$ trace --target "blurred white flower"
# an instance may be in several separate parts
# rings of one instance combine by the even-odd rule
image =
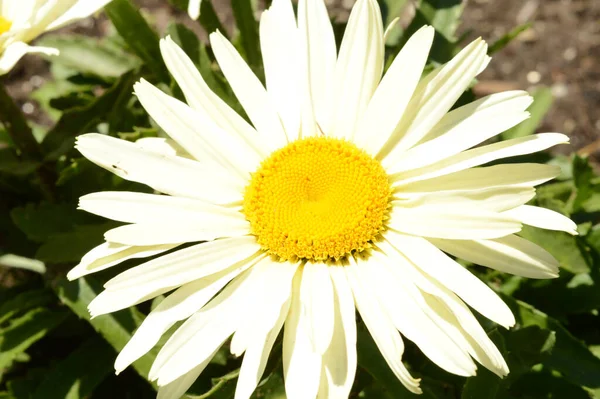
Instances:
[[[26,53],[41,53],[49,55],[57,55],[59,50],[49,47],[31,46],[27,44],[46,31],[57,29],[76,20],[87,17],[95,12],[112,0],[0,0],[0,75],[6,74]]]
[[[200,14],[201,0],[189,0],[188,5],[188,13],[191,18],[195,20],[200,16]]]
[[[508,374],[507,364],[468,306],[505,328],[516,322],[510,309],[493,290],[447,254],[505,272],[532,278],[556,278],[559,264],[546,250],[518,236],[523,224],[575,233],[576,224],[558,213],[525,204],[535,196],[535,186],[558,176],[559,167],[537,164],[488,164],[504,158],[537,152],[569,140],[559,133],[539,134],[475,147],[527,118],[531,97],[521,90],[495,94],[450,110],[489,61],[486,42],[476,39],[448,62],[421,78],[435,34],[429,25],[414,33],[384,75],[384,30],[377,0],[357,0],[338,53],[330,20],[322,0],[299,0],[297,19],[290,0],[276,0],[261,16],[260,37],[266,80],[265,88],[230,42],[218,32],[209,36],[215,57],[252,124],[237,114],[209,88],[191,60],[169,37],[160,42],[163,58],[189,103],[181,102],[143,80],[134,87],[140,103],[171,138],[146,138],[134,143],[98,134],[80,135],[76,148],[89,160],[123,178],[145,184],[162,194],[102,192],[81,197],[80,209],[127,224],[105,233],[106,242],[88,253],[69,274],[70,280],[105,269],[128,259],[162,255],[111,278],[89,307],[92,316],[110,313],[173,291],[151,312],[118,357],[115,366],[119,372],[149,351],[176,322],[186,320],[163,346],[148,377],[159,382],[159,399],[180,398],[229,338],[231,354],[243,357],[235,399],[249,398],[262,377],[269,354],[282,328],[286,396],[291,399],[348,398],[356,371],[356,309],[395,376],[413,393],[422,391],[402,361],[404,338],[411,340],[440,368],[463,377],[475,375],[478,363],[500,376]],[[199,243],[164,254],[185,243]]]

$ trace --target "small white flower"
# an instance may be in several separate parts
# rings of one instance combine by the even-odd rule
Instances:
[[[88,253],[68,275],[72,279],[107,268],[128,259],[158,255],[185,243],[204,241],[136,266],[105,283],[105,290],[89,305],[93,317],[122,309],[175,290],[152,311],[117,358],[115,366],[119,372],[150,350],[176,321],[186,320],[162,348],[148,376],[160,386],[159,399],[178,398],[185,392],[228,338],[233,355],[244,355],[235,398],[249,398],[261,377],[274,342],[283,327],[283,361],[287,398],[348,398],[357,366],[355,313],[356,309],[395,375],[411,392],[420,393],[419,383],[402,363],[403,337],[414,342],[431,360],[446,371],[463,376],[475,375],[477,362],[502,377],[509,372],[506,363],[469,308],[507,328],[516,322],[508,306],[485,284],[446,254],[502,271],[533,278],[552,278],[558,275],[558,263],[547,251],[517,235],[523,224],[575,233],[575,223],[553,211],[525,205],[535,194],[534,186],[558,176],[558,167],[536,164],[502,164],[482,166],[498,159],[537,152],[569,140],[558,133],[539,134],[472,148],[526,119],[531,98],[522,90],[495,94],[450,111],[451,107],[488,62],[486,42],[475,40],[449,62],[420,79],[433,41],[434,28],[424,27],[409,40],[383,77],[384,47],[382,20],[376,0],[357,0],[338,54],[330,21],[323,0],[299,0],[297,20],[290,0],[277,0],[261,17],[260,36],[266,79],[265,88],[231,44],[218,32],[209,37],[218,63],[252,123],[248,123],[210,90],[190,59],[169,37],[160,42],[164,61],[184,92],[188,105],[165,94],[144,80],[134,86],[141,104],[171,138],[146,138],[133,143],[97,134],[82,135],[76,147],[89,160],[125,179],[146,184],[161,194],[102,192],[81,197],[80,209],[128,224],[106,232],[106,242]]]
[[[44,32],[57,29],[76,20],[84,18],[95,12],[112,0],[1,0],[0,5],[0,75],[6,74],[26,53],[41,53],[49,55],[58,55],[58,50],[49,47],[29,46],[28,43]]]

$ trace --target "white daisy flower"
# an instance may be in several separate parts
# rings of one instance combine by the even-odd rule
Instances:
[[[158,255],[185,243],[200,242],[133,267],[110,280],[89,307],[93,316],[113,312],[173,291],[152,311],[117,358],[115,366],[118,373],[152,348],[173,324],[185,320],[159,352],[148,378],[159,381],[159,398],[180,398],[229,338],[231,354],[243,357],[235,398],[248,398],[257,386],[278,333],[283,329],[283,361],[287,398],[347,398],[356,373],[356,309],[394,374],[411,392],[420,393],[419,382],[402,363],[403,339],[411,340],[440,368],[461,376],[476,375],[477,362],[502,377],[509,372],[506,363],[469,308],[506,328],[516,323],[512,312],[496,293],[447,254],[519,276],[553,279],[558,273],[558,262],[544,249],[518,236],[523,224],[575,233],[575,224],[562,215],[526,204],[535,194],[534,186],[558,176],[558,167],[538,164],[486,164],[502,158],[537,152],[569,140],[560,133],[539,134],[471,148],[526,119],[531,99],[523,90],[495,94],[451,111],[452,106],[488,61],[486,43],[478,38],[453,59],[421,79],[435,31],[425,26],[409,40],[383,77],[384,32],[377,0],[358,0],[352,11],[339,53],[323,0],[299,0],[297,20],[290,0],[275,0],[260,20],[260,35],[266,78],[265,88],[229,41],[217,32],[209,36],[216,59],[252,124],[248,123],[210,90],[190,59],[169,37],[160,42],[163,58],[185,95],[188,105],[165,94],[144,80],[134,86],[142,105],[171,138],[146,138],[133,143],[98,134],[80,136],[76,147],[87,159],[127,180],[146,184],[161,194],[102,192],[81,197],[80,209],[128,224],[106,232],[106,242],[93,250],[68,275],[72,279],[107,268],[128,259]]]
[[[0,75],[6,74],[26,53],[41,53],[49,55],[57,55],[59,50],[49,47],[31,46],[27,44],[42,33],[59,28],[77,20],[88,17],[112,0],[0,0]]]

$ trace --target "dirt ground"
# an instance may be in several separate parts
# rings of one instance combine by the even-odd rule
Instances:
[[[531,21],[533,26],[501,52],[495,55],[489,67],[481,76],[477,91],[483,94],[510,89],[533,89],[539,85],[551,86],[555,101],[539,131],[563,132],[570,136],[573,150],[592,155],[597,159],[600,155],[600,0],[469,0],[465,12],[461,32],[469,32],[470,37],[480,36],[492,42],[518,25]],[[38,57],[27,56],[9,76],[9,89],[21,104],[25,112],[38,123],[47,122],[34,103],[28,99],[28,94],[48,77],[47,64]],[[174,16],[202,34],[201,29],[183,13],[175,10],[164,0],[133,0],[152,15],[159,30],[163,30]],[[106,31],[107,22],[105,18],[93,19],[89,18],[68,29],[80,33],[96,35]],[[338,18],[347,18],[347,11],[354,0],[328,0]],[[230,0],[213,0],[216,9],[226,24],[232,20],[229,8]]]

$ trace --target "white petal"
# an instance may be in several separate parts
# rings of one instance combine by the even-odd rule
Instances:
[[[465,347],[473,358],[498,375],[503,376],[508,373],[508,368],[501,354],[465,304],[456,295],[434,279],[427,275],[390,245],[387,241],[380,241],[376,245],[393,259],[394,263],[390,269],[401,281],[408,280],[414,283],[422,293],[421,298],[424,302],[422,309],[456,342]],[[448,309],[456,316],[448,315]]]
[[[263,142],[268,145],[270,150],[281,148],[287,144],[286,134],[274,106],[262,84],[234,47],[219,31],[210,34],[210,40],[214,54],[220,67],[245,111],[259,133]]]
[[[73,280],[83,276],[103,270],[130,259],[144,258],[154,256],[171,249],[179,244],[158,245],[152,246],[129,246],[116,243],[105,242],[91,250],[82,257],[81,262],[70,271],[67,275],[68,280]]]
[[[329,271],[334,287],[334,305],[335,305],[333,338],[329,347],[322,357],[323,364],[321,381],[318,398],[347,399],[350,393],[353,384],[357,366],[356,335],[356,320],[354,299],[343,269],[344,265],[333,266],[329,265]]]
[[[382,162],[384,167],[388,167],[401,153],[417,144],[444,116],[476,76],[486,56],[487,46],[485,42],[477,38],[449,62],[431,73],[419,83],[412,99],[408,105],[402,119],[395,130],[392,140],[388,142],[385,149],[380,155],[385,157]]]
[[[410,391],[419,395],[422,391],[419,385],[420,379],[416,379],[412,377],[402,362],[402,357],[404,350],[404,345],[402,339],[390,319],[381,308],[375,297],[366,289],[363,282],[361,282],[356,263],[351,259],[351,264],[344,268],[355,299],[356,307],[360,314],[366,326],[387,363],[394,374],[404,385]]]
[[[427,237],[455,239],[485,239],[502,237],[520,231],[522,226],[519,222],[501,213],[490,211],[460,207],[445,208],[437,205],[425,205],[415,208],[403,208],[395,205],[390,214],[390,218],[386,223],[391,229],[408,234]]]
[[[402,117],[409,101],[420,79],[432,44],[435,31],[431,26],[424,26],[412,36],[396,57],[384,76],[370,101],[367,109],[360,121],[358,129],[354,137],[354,141],[358,147],[375,156],[391,136]]]
[[[238,210],[215,205],[194,199],[178,197],[131,192],[113,192],[107,191],[85,195],[79,199],[79,208],[91,213],[110,219],[128,223],[155,223],[159,222],[196,223],[205,223],[209,220],[223,217],[225,223],[236,218],[244,219],[243,215]]]
[[[202,0],[189,0],[188,5],[188,14],[193,20],[197,20],[198,19],[200,15],[201,3]]]
[[[388,231],[385,235],[386,240],[395,248],[428,275],[435,279],[462,298],[468,304],[487,318],[507,328],[514,325],[515,319],[509,307],[501,300],[499,296],[484,283],[472,274],[465,268],[453,260],[432,244],[423,238],[410,236]]]
[[[115,362],[115,371],[119,373],[146,353],[157,344],[163,334],[178,321],[186,319],[199,310],[232,279],[255,263],[249,262],[241,268],[234,267],[186,284],[182,286],[163,300],[146,318],[119,354]]]
[[[257,152],[263,156],[268,156],[267,146],[261,143],[256,130],[210,89],[192,61],[187,54],[168,36],[160,41],[160,48],[165,62],[169,70],[173,75],[184,94],[187,102],[192,108],[208,117],[221,128],[231,133],[235,133]]]
[[[399,195],[446,192],[459,192],[509,186],[528,187],[536,186],[554,178],[560,174],[560,167],[551,165],[527,163],[518,163],[514,164],[504,164],[485,167],[472,168],[426,180],[421,180],[410,183],[397,182],[393,185]]]
[[[299,79],[301,68],[299,64],[300,59],[299,48],[299,33],[291,0],[275,0],[269,9],[262,13],[260,24],[260,40],[268,95],[277,109],[285,129],[288,141],[292,141],[299,137],[301,101]]]
[[[39,53],[47,55],[58,55],[59,51],[56,49],[48,47],[30,46],[26,43],[17,41],[12,43],[0,53],[0,75],[8,73],[14,66],[25,54],[32,53]]]
[[[219,215],[205,214],[202,221],[184,222],[172,221],[131,224],[115,228],[106,232],[104,236],[107,241],[128,245],[142,246],[172,244],[177,244],[187,242],[210,241],[219,238],[244,236],[250,233],[250,226],[247,221],[237,216],[233,217],[226,217]]]
[[[433,244],[444,251],[462,259],[481,265],[490,267],[500,271],[530,278],[554,278],[558,276],[559,264],[557,260],[544,249],[529,241],[514,235],[511,235],[493,240],[477,240],[473,241],[463,240],[452,240],[430,239]]]
[[[358,274],[363,285],[373,296],[379,298],[380,305],[385,311],[396,328],[407,338],[414,342],[429,359],[446,371],[463,376],[470,376],[475,375],[476,366],[469,355],[467,348],[459,345],[428,317],[423,308],[427,307],[421,294],[407,278],[397,278],[389,264],[391,260],[388,256],[378,251],[373,251],[367,261],[357,260]]]
[[[457,192],[449,192],[429,193],[422,195],[412,195],[402,192],[397,193],[392,202],[392,206],[396,207],[411,208],[416,208],[422,206],[436,206],[442,208],[450,208],[459,207],[482,210],[499,212],[508,210],[524,204],[531,200],[535,195],[535,189],[530,187],[499,187],[495,188]]]
[[[279,315],[271,329],[250,345],[245,353],[237,383],[234,399],[248,399],[253,393],[261,379],[267,363],[269,355],[286,318],[290,307],[289,297],[280,308]]]
[[[527,205],[523,205],[521,206],[504,212],[504,214],[515,219],[520,221],[525,224],[543,229],[563,231],[573,235],[577,235],[577,225],[567,217],[557,212],[544,208]]]
[[[139,145],[111,137],[98,134],[86,134],[77,138],[76,148],[89,160],[124,179],[148,185],[158,191],[172,195],[201,199],[217,204],[235,204],[241,202],[244,185],[232,175],[221,173],[208,165],[204,165],[184,158],[162,154],[142,149]]]
[[[171,253],[132,268],[110,280],[105,285],[106,289],[93,300],[89,306],[90,313],[95,316],[111,312],[128,307],[178,287],[184,284],[219,272],[231,266],[242,268],[254,258],[259,248],[253,237],[239,237],[214,241],[200,244]]]
[[[328,266],[320,262],[314,263],[310,262],[305,264],[302,270],[302,282],[300,290],[300,297],[302,304],[302,310],[306,317],[307,327],[314,350],[317,354],[323,354],[328,348],[332,338],[334,326],[333,322],[334,318],[333,289],[331,280],[328,271]]]
[[[567,143],[569,139],[565,135],[557,133],[545,133],[513,139],[503,141],[469,150],[447,158],[434,164],[421,168],[400,173],[392,177],[400,184],[406,184],[422,180],[429,179],[461,171],[472,167],[481,165],[499,159],[528,154],[544,150],[558,144]],[[387,173],[394,174],[395,172],[392,167]]]
[[[321,356],[314,352],[309,333],[307,322],[307,315],[303,312],[300,296],[300,288],[302,276],[300,268],[294,277],[290,309],[285,324],[283,342],[283,364],[286,395],[288,399],[314,399],[318,393],[322,361]]]
[[[186,373],[208,358],[212,357],[214,353],[235,330],[239,324],[239,319],[243,315],[249,300],[258,292],[257,284],[265,274],[255,268],[251,268],[237,277],[202,310],[191,317],[174,333],[160,351],[151,369],[149,376],[150,380],[158,379],[158,385],[164,385],[169,383]]]
[[[57,29],[77,20],[85,18],[93,14],[102,8],[112,0],[80,0],[75,2],[75,4],[46,27],[46,31]]]
[[[135,141],[136,145],[138,145],[141,149],[169,156],[177,156],[192,159],[194,158],[178,144],[173,140],[168,138],[160,137],[144,137]]]
[[[382,19],[379,6],[375,0],[358,0],[351,12],[341,45],[335,71],[333,122],[331,131],[326,130],[326,134],[342,138],[352,139],[358,123],[364,113],[371,98],[377,87],[383,71],[384,53],[383,32]]]
[[[304,97],[303,108],[303,136],[313,135],[318,128],[315,123],[323,130],[328,130],[331,122],[337,52],[335,39],[332,25],[323,0],[298,0],[298,25],[300,33],[300,48],[302,52],[301,60],[304,73],[301,81],[304,86],[303,93]]]
[[[275,262],[269,257],[265,257],[256,267],[265,267],[264,276],[258,289],[260,293],[248,305],[246,312],[240,321],[240,325],[232,338],[230,346],[232,355],[240,356],[249,346],[264,337],[270,329],[272,329],[281,311],[282,306],[289,298],[291,294],[292,280],[298,267],[299,263],[283,262]]]
[[[525,111],[533,100],[525,91],[516,91],[492,95],[478,101],[459,108],[447,114],[427,136],[430,140],[424,143],[420,144],[397,156],[394,160],[389,162],[395,173],[427,166],[468,149],[516,125],[529,117],[529,113]]]
[[[134,90],[140,102],[149,114],[165,131],[172,138],[199,161],[209,161],[219,165],[226,170],[237,174],[244,179],[249,178],[249,173],[254,171],[263,157],[235,132],[227,131],[221,128],[204,113],[195,111],[186,104],[168,95],[143,79],[134,85]]]
[[[208,356],[206,360],[185,374],[168,384],[159,387],[157,397],[157,399],[181,399],[186,392],[193,384],[212,359],[217,350],[210,356]]]

